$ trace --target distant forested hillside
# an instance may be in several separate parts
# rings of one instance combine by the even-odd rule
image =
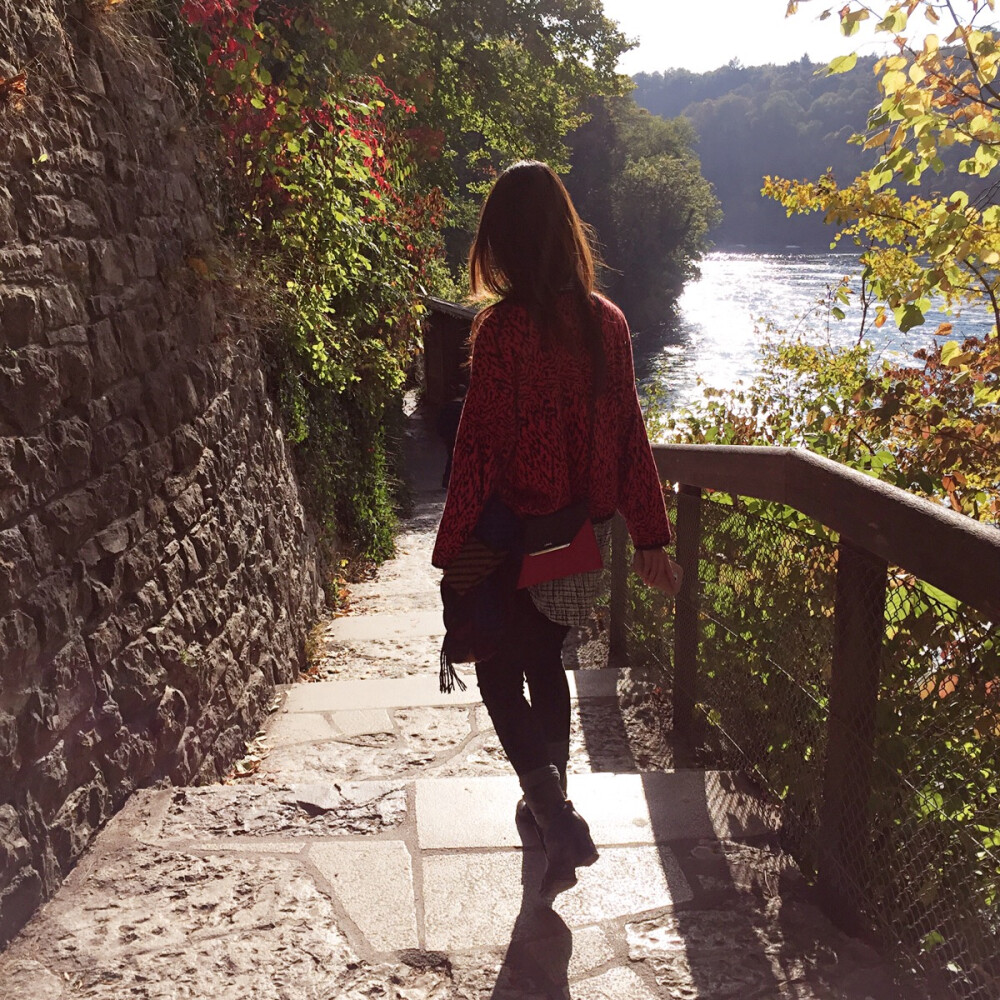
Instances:
[[[711,236],[720,248],[740,244],[764,248],[779,248],[791,245],[825,249],[834,232],[817,217],[786,218],[783,208],[759,195],[763,175],[816,179],[830,168],[838,179],[845,182],[873,163],[876,156],[846,142],[851,133],[864,131],[868,110],[880,100],[873,71],[875,58],[861,58],[853,72],[832,76],[816,75],[823,68],[805,56],[798,62],[782,66],[743,67],[736,61],[709,73],[694,73],[683,69],[635,76],[635,102],[652,113],[670,119],[684,114],[697,132],[696,151],[701,159],[703,174],[714,186],[725,216]]]

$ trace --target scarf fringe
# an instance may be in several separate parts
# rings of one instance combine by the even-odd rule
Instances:
[[[439,687],[441,694],[452,694],[457,687],[459,691],[465,691],[468,687],[456,670],[455,665],[449,661],[445,648],[442,647],[440,658]]]

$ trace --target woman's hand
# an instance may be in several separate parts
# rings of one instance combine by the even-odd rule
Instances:
[[[682,567],[671,559],[663,548],[644,550],[636,550],[633,560],[633,569],[648,586],[661,590],[671,597],[676,597],[681,588],[683,577]]]

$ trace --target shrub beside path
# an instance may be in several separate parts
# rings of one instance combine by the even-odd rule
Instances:
[[[537,840],[513,824],[517,790],[471,679],[466,693],[444,697],[436,691],[440,617],[430,546],[442,502],[440,453],[412,418],[410,447],[415,504],[399,541],[399,553],[373,580],[353,588],[350,611],[319,629],[313,680],[282,690],[261,739],[238,769],[249,773],[225,785],[141,791],[103,831],[63,886],[0,958],[0,999],[56,1000],[90,997],[112,1000],[369,1000],[653,1000],[889,1000],[901,996],[875,951],[833,929],[816,908],[792,860],[777,848],[771,815],[750,789],[730,773],[672,767],[670,745],[636,723],[651,706],[634,704],[626,678],[608,669],[575,670],[571,796],[591,824],[602,858],[549,908],[536,895],[545,860]]]

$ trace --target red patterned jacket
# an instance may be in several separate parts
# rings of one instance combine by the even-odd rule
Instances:
[[[456,440],[447,498],[432,558],[433,565],[444,568],[455,558],[476,524],[485,503],[494,491],[520,516],[552,513],[587,494],[592,518],[599,521],[621,510],[635,545],[646,549],[666,544],[671,538],[661,487],[646,434],[636,390],[630,334],[623,313],[609,301],[599,297],[607,371],[606,390],[595,400],[592,455],[587,462],[591,362],[585,350],[578,354],[561,345],[543,351],[538,328],[523,307],[504,302],[492,308],[481,319],[474,346],[469,388]]]

